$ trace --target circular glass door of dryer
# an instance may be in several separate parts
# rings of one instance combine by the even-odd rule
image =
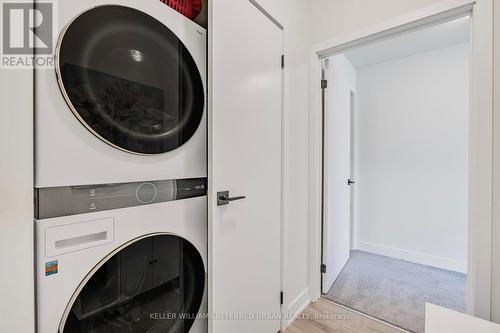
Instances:
[[[73,20],[65,30],[58,45],[56,67],[60,88],[67,103],[75,115],[86,128],[103,141],[124,151],[143,155],[164,153],[180,147],[192,137],[200,124],[204,110],[204,88],[201,76],[193,57],[179,38],[161,22],[139,10],[121,6],[111,5],[90,9]]]
[[[60,333],[121,333],[125,332],[136,333],[188,333],[199,314],[204,294],[205,282],[205,271],[203,261],[199,253],[192,244],[179,237],[168,235],[161,235],[142,239],[126,247],[107,260],[89,279],[82,287],[62,325],[63,329]]]

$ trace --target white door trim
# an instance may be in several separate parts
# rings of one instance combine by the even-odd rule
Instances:
[[[468,313],[489,320],[491,315],[492,255],[492,222],[493,200],[492,196],[493,164],[493,0],[447,0],[337,39],[321,43],[312,49],[310,63],[310,120],[309,124],[310,166],[310,209],[309,213],[310,249],[310,288],[312,300],[317,301],[321,295],[321,276],[320,272],[321,256],[320,246],[321,232],[321,94],[319,87],[321,76],[321,59],[343,51],[354,46],[392,37],[396,35],[470,14],[472,18],[472,49],[471,126],[470,130],[469,235],[468,264],[469,268],[468,289]]]

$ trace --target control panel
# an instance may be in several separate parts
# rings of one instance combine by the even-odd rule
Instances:
[[[204,196],[207,194],[207,178],[202,178],[192,179],[170,180],[98,185],[45,188],[35,188],[35,219],[43,219],[81,214],[116,209],[139,206]]]

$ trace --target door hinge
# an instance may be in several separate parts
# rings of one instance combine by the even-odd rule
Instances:
[[[282,291],[280,294],[280,304],[283,305],[284,303],[284,294]]]
[[[283,69],[285,66],[285,55],[282,55],[281,58],[281,68]]]
[[[321,81],[321,89],[327,89],[328,85],[328,81],[324,79],[322,80]]]
[[[321,264],[321,265],[320,269],[321,273],[326,273],[327,268],[325,264]]]

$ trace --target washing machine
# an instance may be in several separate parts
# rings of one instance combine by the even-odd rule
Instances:
[[[149,180],[185,179],[207,177],[206,108],[206,52],[207,39],[206,30],[158,0],[92,0],[70,1],[56,1],[56,18],[59,28],[54,30],[55,50],[55,69],[35,69],[35,148],[35,186],[39,188],[122,183]]]
[[[207,273],[207,223],[206,178],[199,179],[158,181],[143,183],[125,183],[101,186],[79,186],[38,189],[36,197],[36,244],[37,333],[110,333],[114,332],[155,333],[207,333]],[[98,210],[91,213],[87,211],[89,199],[95,203]]]

